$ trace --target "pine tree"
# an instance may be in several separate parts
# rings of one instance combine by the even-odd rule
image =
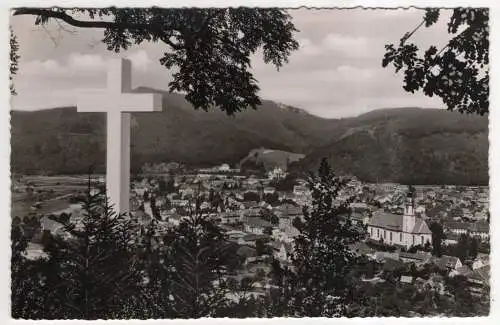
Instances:
[[[337,177],[331,170],[325,158],[321,163],[317,177],[312,175],[309,180],[309,184],[312,194],[312,207],[304,209],[304,215],[302,219],[296,219],[294,224],[301,234],[295,239],[295,245],[292,257],[293,270],[285,272],[280,276],[286,278],[282,294],[288,300],[281,302],[286,316],[312,317],[331,317],[344,315],[349,300],[351,288],[348,275],[357,258],[348,250],[348,245],[360,238],[360,232],[351,222],[349,218],[340,218],[340,214],[346,211],[351,199],[346,197],[339,201],[342,196],[342,192],[349,180],[347,178]]]
[[[142,299],[134,299],[141,295],[140,285],[142,281],[132,248],[135,240],[132,223],[121,215],[117,215],[99,194],[93,196],[87,190],[87,197],[83,203],[81,218],[64,217],[55,219],[62,224],[63,235],[48,236],[44,249],[48,256],[47,261],[40,261],[36,273],[41,277],[36,292],[42,296],[43,306],[38,310],[33,310],[19,317],[27,318],[64,319],[91,319],[126,318],[133,317],[144,311],[136,305],[130,306],[135,302],[142,302]]]
[[[31,261],[25,257],[26,251],[28,244],[27,238],[24,235],[20,222],[13,222],[11,230],[11,311],[12,317],[17,319],[21,318],[26,319],[40,319],[44,317],[43,308],[45,301],[41,284],[42,279],[37,272],[44,261]]]
[[[198,194],[196,198],[195,208],[188,211],[189,216],[181,221],[179,225],[169,230],[162,240],[163,247],[157,248],[159,264],[150,266],[156,271],[150,274],[150,281],[156,285],[160,290],[157,294],[157,299],[167,306],[160,312],[159,318],[171,317],[180,318],[215,317],[219,311],[227,307],[229,302],[225,295],[230,291],[226,285],[225,277],[230,259],[234,258],[234,252],[230,253],[228,244],[224,235],[218,227],[201,212],[200,205],[202,201]]]
[[[430,229],[432,233],[432,254],[438,257],[441,257],[442,253],[442,241],[445,237],[445,236],[442,225],[438,222],[434,222],[430,225]]]

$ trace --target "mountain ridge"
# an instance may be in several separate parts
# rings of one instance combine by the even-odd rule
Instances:
[[[163,103],[164,111],[151,113],[133,113],[132,142],[132,166],[135,171],[145,162],[178,161],[188,165],[207,166],[219,164],[224,162],[236,165],[254,149],[264,148],[306,155],[301,161],[292,164],[295,171],[314,170],[323,156],[328,157],[335,168],[342,172],[357,174],[369,181],[377,177],[389,180],[405,181],[405,172],[420,175],[415,180],[449,182],[454,179],[469,183],[475,178],[487,183],[488,175],[487,157],[488,149],[488,119],[483,117],[473,117],[439,109],[401,108],[386,108],[343,119],[325,119],[289,105],[263,100],[259,109],[243,111],[231,117],[215,109],[209,112],[194,110],[182,95],[144,87],[134,90],[138,92],[161,92],[164,96]],[[12,148],[11,163],[13,172],[30,174],[75,173],[85,173],[91,168],[104,172],[105,148],[105,115],[98,113],[77,113],[75,106],[35,111],[11,111]],[[435,176],[424,169],[439,169]]]

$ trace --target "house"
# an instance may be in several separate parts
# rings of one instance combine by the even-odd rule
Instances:
[[[438,258],[436,257],[435,256],[432,260],[433,263],[441,269],[444,270],[455,270],[461,267],[463,265],[462,264],[459,258],[454,256],[448,256],[444,255]]]
[[[378,188],[382,190],[382,191],[391,192],[397,190],[399,184],[395,183],[384,183],[382,184],[378,184]]]
[[[410,252],[400,252],[399,256],[402,261],[405,262],[411,262],[419,264],[424,263],[430,259],[431,258],[431,254],[424,252],[408,253]]]
[[[374,254],[374,250],[368,246],[365,242],[358,241],[350,245],[349,246],[349,250],[359,256],[366,255],[372,255]]]
[[[42,245],[40,244],[36,244],[28,241],[26,249],[22,254],[23,256],[29,260],[45,259],[49,257],[49,256],[44,250]]]
[[[360,226],[368,224],[370,218],[369,218],[368,214],[364,213],[355,212],[351,213],[350,218],[353,223]]]
[[[353,212],[362,213],[367,213],[371,212],[371,208],[368,204],[361,202],[351,202],[349,206]]]
[[[273,245],[274,257],[278,259],[279,260],[285,261],[289,261],[290,259],[290,253],[291,255],[293,249],[293,245],[291,243],[283,242],[274,242]]]
[[[469,285],[469,289],[470,293],[474,296],[478,296],[482,295],[489,289],[490,275],[490,266],[488,265],[472,271],[467,277],[467,281]]]
[[[296,229],[293,225],[293,218],[290,216],[283,216],[279,218],[279,223],[278,228],[287,235],[291,237],[296,237],[299,233],[298,229]]]
[[[282,179],[286,177],[286,172],[280,167],[276,167],[272,170],[271,170],[267,173],[268,179],[272,180],[277,179]]]
[[[475,270],[483,267],[489,265],[489,256],[485,254],[484,255],[480,254],[478,254],[478,255],[472,264],[472,269]]]
[[[248,218],[246,219],[244,227],[245,231],[254,234],[260,235],[264,234],[265,229],[268,228],[272,228],[273,226],[271,223],[258,217],[251,217],[253,218]]]
[[[236,255],[246,260],[247,258],[252,257],[256,257],[257,255],[256,249],[248,246],[243,245],[236,251]]]
[[[379,241],[380,239],[385,243],[393,245],[401,245],[408,248],[415,245],[424,245],[432,240],[432,234],[426,222],[421,218],[415,216],[413,198],[409,195],[408,195],[405,203],[404,214],[402,215],[390,213],[383,211],[378,211],[374,212],[368,223],[368,233],[371,239]]]
[[[448,221],[443,224],[443,227],[446,232],[450,232],[457,235],[464,235],[468,233],[469,232],[470,224],[466,222],[452,221]]]
[[[310,195],[310,190],[308,186],[306,185],[294,185],[293,190],[293,194],[297,196],[305,196]]]
[[[290,203],[284,203],[276,209],[275,214],[280,217],[283,216],[287,217],[291,217],[293,218],[297,216],[302,216],[303,214],[303,208]]]
[[[484,241],[489,239],[489,225],[487,222],[483,221],[479,221],[469,225],[469,232],[470,236],[475,237],[477,237]]]
[[[462,265],[456,269],[452,270],[449,275],[452,277],[457,276],[469,276],[472,272],[473,270],[469,267],[466,265]]]
[[[458,243],[459,237],[460,236],[455,233],[448,233],[450,234],[446,234],[446,237],[443,242],[446,245],[453,245]]]
[[[232,224],[236,223],[241,222],[241,217],[238,213],[234,212],[224,212],[219,215],[221,220],[221,223],[224,224]]]
[[[223,164],[217,167],[217,171],[222,172],[229,172],[231,170],[230,166],[226,163]]]
[[[270,237],[267,235],[252,234],[248,234],[238,240],[238,244],[243,245],[257,246],[256,245],[256,241],[259,240],[267,241]]]
[[[265,187],[263,191],[265,195],[266,194],[274,194],[276,191],[275,187],[274,187],[269,186]]]
[[[403,283],[408,284],[412,284],[414,279],[412,276],[402,275],[400,278],[400,282]]]

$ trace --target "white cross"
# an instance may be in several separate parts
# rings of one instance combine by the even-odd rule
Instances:
[[[149,112],[162,110],[162,94],[147,94],[131,93],[131,61],[124,59],[116,59],[110,61],[107,76],[107,90],[87,92],[77,97],[77,112],[107,112],[107,145],[106,178],[107,194],[116,213],[129,213],[130,171],[130,132],[131,112]]]

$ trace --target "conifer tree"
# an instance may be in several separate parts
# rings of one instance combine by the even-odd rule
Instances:
[[[100,194],[92,195],[89,190],[83,203],[82,215],[78,217],[68,216],[54,217],[62,226],[62,234],[51,235],[46,238],[44,250],[48,255],[47,260],[37,261],[36,275],[40,278],[33,289],[43,303],[35,306],[23,314],[17,315],[22,318],[70,319],[100,319],[137,317],[137,313],[145,312],[138,306],[131,306],[132,303],[144,301],[136,298],[141,295],[140,287],[142,280],[133,250],[135,238],[132,222],[122,215],[116,215]],[[13,268],[13,283],[18,276]]]
[[[340,215],[346,212],[351,199],[344,196],[342,192],[349,180],[335,175],[331,170],[326,159],[322,160],[318,175],[312,175],[309,179],[309,184],[312,194],[312,207],[304,209],[304,217],[295,219],[294,226],[301,232],[295,240],[294,251],[292,255],[292,270],[283,272],[280,276],[284,285],[283,296],[288,301],[282,301],[282,308],[285,312],[285,316],[312,317],[332,317],[344,315],[349,300],[351,288],[349,280],[347,276],[356,260],[355,256],[348,250],[348,245],[360,238],[360,234],[358,230],[351,222],[349,218],[340,218]]]

